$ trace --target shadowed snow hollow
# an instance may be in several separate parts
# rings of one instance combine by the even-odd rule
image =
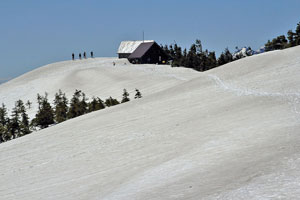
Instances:
[[[0,145],[0,199],[112,199],[117,200],[150,199],[297,199],[300,195],[299,183],[300,171],[300,138],[299,134],[300,122],[299,86],[300,82],[300,47],[248,57],[204,73],[198,73],[187,69],[150,65],[132,65],[124,61],[108,58],[74,62],[68,61],[45,66],[0,86],[1,101],[7,103],[24,96],[25,100],[35,96],[37,92],[47,91],[52,95],[59,89],[63,89],[70,96],[75,88],[82,89],[89,96],[119,96],[123,88],[131,90],[137,87],[143,92],[144,98],[82,116]],[[112,61],[117,62],[117,67],[112,67]]]

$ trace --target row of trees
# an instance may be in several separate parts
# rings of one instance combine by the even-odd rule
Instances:
[[[203,50],[201,41],[197,39],[195,43],[191,45],[191,46],[188,52],[186,48],[182,51],[182,48],[176,44],[174,45],[170,45],[160,46],[162,47],[169,58],[169,60],[172,60],[172,65],[173,67],[177,67],[181,66],[194,69],[198,71],[205,71],[216,67],[227,63],[233,61],[233,57],[231,53],[227,47],[224,52],[223,52],[217,60],[216,55],[214,51]]]
[[[172,60],[172,66],[175,67],[181,66],[194,69],[198,71],[205,71],[228,63],[240,59],[244,56],[235,56],[235,58],[228,48],[223,51],[217,59],[214,51],[203,50],[202,45],[200,40],[196,40],[194,44],[193,43],[188,51],[186,48],[182,50],[182,48],[176,44],[172,45],[164,45],[166,46],[161,45],[167,55],[169,60]],[[287,36],[283,35],[279,36],[275,38],[271,41],[269,40],[265,45],[265,50],[268,51],[287,48],[295,46],[300,45],[300,23],[298,23],[295,32],[291,30],[288,31]],[[247,54],[247,56],[251,56],[253,54]],[[247,49],[251,49],[250,47]]]
[[[8,117],[7,107],[3,104],[0,108],[0,143],[23,136],[29,134],[34,130],[47,128],[51,125],[59,123],[85,114],[91,112],[103,109],[112,106],[116,105],[130,101],[129,94],[124,88],[121,102],[114,98],[110,97],[103,101],[98,97],[93,97],[89,103],[84,93],[80,90],[76,90],[71,100],[69,101],[64,93],[60,90],[56,93],[54,98],[53,105],[51,105],[48,99],[48,94],[42,95],[38,94],[37,96],[38,110],[34,118],[30,122],[30,120],[26,112],[27,111],[26,106],[30,109],[31,104],[29,100],[25,106],[22,100],[18,100],[15,104],[15,106],[12,110],[11,116]],[[137,88],[135,91],[136,93],[134,97],[136,99],[143,98],[141,93]]]
[[[267,40],[269,41],[265,44],[265,46],[266,51],[269,51],[283,49],[300,45],[300,23],[298,23],[295,32],[291,30],[290,29],[287,33],[287,36],[283,35],[281,35],[271,40]]]

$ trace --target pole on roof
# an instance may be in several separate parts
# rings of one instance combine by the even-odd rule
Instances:
[[[143,32],[143,44],[144,42],[144,30]]]

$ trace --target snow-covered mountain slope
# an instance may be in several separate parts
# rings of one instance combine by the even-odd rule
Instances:
[[[99,68],[96,77],[101,75],[104,93],[112,87],[109,95],[121,86],[131,89],[140,83],[146,97],[140,99],[79,117],[15,140],[0,145],[0,199],[112,199],[116,200],[151,199],[298,199],[300,192],[299,186],[300,182],[300,106],[299,102],[300,46],[282,51],[275,51],[242,59],[204,73],[198,73],[179,69],[157,66],[133,66],[129,64],[115,68],[97,64]],[[45,77],[52,70],[48,66],[9,82],[0,91],[1,97],[4,90],[8,98],[16,97],[15,91],[18,83],[22,83],[29,94],[36,80],[50,80],[55,76]],[[69,67],[76,67],[83,72],[76,75],[69,73],[62,62],[55,70],[60,78],[57,84],[66,83],[62,80],[69,80],[68,85],[61,89],[70,90],[93,77],[83,61],[76,63],[66,62]],[[83,90],[90,94],[94,93],[103,94],[92,84],[86,84]],[[94,62],[104,62],[111,63],[112,59],[100,59]],[[8,96],[11,87],[13,97]]]

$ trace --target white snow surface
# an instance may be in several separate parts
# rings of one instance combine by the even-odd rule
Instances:
[[[103,97],[121,95],[123,87],[132,92],[136,87],[142,91],[143,98],[82,116],[14,140],[0,144],[0,199],[32,200],[43,199],[93,199],[97,200],[170,199],[264,199],[299,199],[300,193],[300,77],[300,46],[284,50],[271,52],[245,58],[206,72],[200,73],[187,69],[156,65],[132,65],[126,61],[113,58],[100,58],[77,61],[68,61],[56,63],[42,67],[0,86],[0,100],[11,107],[18,98],[29,99],[34,98],[37,92],[49,91],[49,98],[60,88],[70,96],[75,89],[82,89],[89,96],[98,96]],[[112,62],[118,63],[113,68]]]
[[[143,41],[122,41],[120,44],[118,51],[118,53],[133,53],[138,47],[141,43],[145,43],[154,42],[154,40],[145,40]]]

